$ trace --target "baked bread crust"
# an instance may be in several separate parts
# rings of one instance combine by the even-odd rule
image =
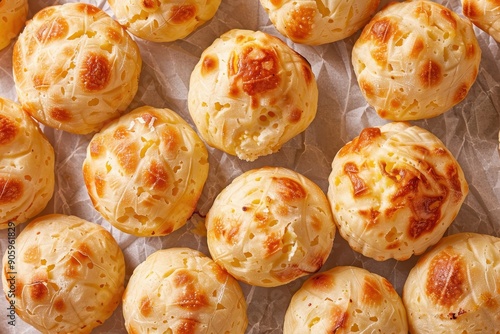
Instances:
[[[318,90],[314,75],[308,62],[279,39],[259,31],[241,30],[235,29],[224,34],[203,52],[191,75],[188,97],[189,112],[202,138],[211,146],[244,160],[251,161],[279,150],[283,144],[306,129],[315,117],[318,100]]]
[[[54,163],[55,159],[53,147],[41,131],[37,124],[27,113],[22,110],[20,105],[4,98],[0,98],[0,190],[0,230],[9,227],[9,222],[16,224],[23,223],[35,216],[43,210],[53,195],[55,179],[54,170]]]
[[[138,236],[157,236],[166,235],[185,225],[195,209],[208,175],[208,153],[204,144],[188,123],[171,110],[145,106],[134,110],[110,123],[93,137],[87,148],[87,155],[83,165],[83,176],[90,197],[97,210],[115,227],[125,232]]]
[[[460,165],[439,139],[427,130],[402,122],[396,122],[377,127],[365,128],[360,135],[344,146],[337,154],[332,163],[332,171],[329,177],[328,196],[339,232],[355,251],[380,261],[392,258],[399,260],[406,260],[414,254],[420,254],[439,240],[457,215],[468,192],[468,185]]]
[[[169,42],[184,38],[194,31],[200,26],[212,18],[218,10],[221,0],[142,0],[108,0],[109,3],[118,21],[122,26],[126,27],[129,32],[141,38],[155,42]]]
[[[16,239],[15,307],[18,316],[41,332],[49,334],[60,333],[88,333],[108,319],[119,304],[124,288],[125,266],[124,257],[120,248],[109,232],[97,224],[91,223],[77,217],[54,214],[40,217],[29,223]],[[8,258],[7,251],[3,258],[2,278],[4,291],[7,297],[10,285]]]
[[[472,233],[459,233],[444,238],[429,251],[422,256],[409,274],[403,290],[403,301],[407,310],[410,333],[414,334],[435,332],[446,333],[476,333],[497,334],[500,328],[500,238],[488,235]]]
[[[28,23],[14,46],[13,59],[14,80],[18,97],[23,108],[39,121],[45,125],[78,134],[85,134],[97,131],[108,121],[119,116],[125,111],[137,92],[142,62],[138,47],[125,30],[105,12],[94,6],[83,3],[68,3],[63,5],[47,7],[38,12]]]
[[[311,45],[317,45],[330,43],[347,38],[363,27],[377,10],[380,0],[334,0],[324,1],[302,0],[260,0],[263,7],[268,14],[271,21],[278,31],[283,35],[290,38],[293,42]]]
[[[12,39],[16,38],[24,27],[26,22],[29,8],[28,4],[28,0],[4,0],[0,2],[0,50],[1,50],[8,46]]]
[[[376,14],[363,30],[352,51],[352,63],[361,91],[369,104],[374,108],[380,117],[396,121],[405,121],[429,118],[442,114],[463,100],[476,79],[481,58],[481,51],[471,23],[444,6],[428,0],[393,2]]]
[[[268,287],[283,285],[305,275],[313,273],[319,270],[330,254],[335,234],[335,226],[327,198],[321,189],[311,181],[298,173],[282,167],[266,167],[246,172],[235,179],[216,198],[206,218],[208,246],[213,259],[237,279],[252,285]]]
[[[284,334],[319,333],[370,333],[403,334],[408,333],[408,327],[405,308],[401,299],[390,282],[385,278],[361,268],[349,266],[339,266],[327,271],[316,274],[306,280],[301,287],[292,297],[284,318]]]
[[[500,7],[497,1],[493,0],[462,0],[463,14],[472,21],[472,23],[482,30],[486,32],[498,42],[500,42]]]
[[[225,333],[244,334],[247,327],[248,321],[246,312],[247,308],[246,301],[238,282],[209,258],[200,252],[187,248],[172,248],[157,251],[150,256],[134,270],[123,296],[123,313],[128,333],[171,333],[216,334]]]

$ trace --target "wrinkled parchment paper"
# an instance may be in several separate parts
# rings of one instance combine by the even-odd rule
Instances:
[[[319,105],[316,119],[306,131],[289,142],[277,153],[249,163],[210,148],[210,174],[196,212],[184,227],[168,236],[151,238],[140,238],[128,235],[114,228],[94,210],[84,186],[81,167],[91,135],[79,136],[47,128],[43,129],[56,151],[56,189],[52,200],[42,214],[54,213],[71,214],[102,225],[111,232],[123,250],[126,258],[127,281],[136,266],[157,249],[181,246],[196,248],[209,256],[204,229],[203,218],[218,193],[234,178],[247,170],[264,166],[282,166],[298,171],[315,182],[326,192],[330,165],[337,151],[365,127],[385,124],[367,104],[361,94],[352,68],[350,58],[353,45],[360,32],[344,40],[327,45],[313,47],[288,43],[311,63],[319,85]],[[441,139],[457,159],[463,168],[471,190],[457,218],[446,234],[469,231],[490,234],[500,237],[500,158],[498,150],[498,134],[500,127],[500,45],[479,29],[475,28],[482,51],[482,61],[477,80],[464,101],[443,115],[427,120],[412,123],[429,130]],[[182,41],[159,44],[136,39],[144,59],[139,90],[129,110],[144,105],[169,108],[179,113],[192,125],[186,102],[190,74],[204,49],[223,33],[233,28],[261,30],[282,38],[269,21],[258,0],[223,0],[215,18]],[[307,277],[277,288],[259,288],[241,284],[247,300],[249,323],[247,333],[281,333],[284,314],[292,295]],[[362,267],[390,279],[400,294],[409,270],[416,263],[417,257],[401,262],[392,260],[378,262],[353,252],[337,232],[331,255],[321,270],[326,270],[338,265],[352,265]],[[0,96],[17,100],[12,77],[12,55],[13,43],[0,52]],[[0,333],[37,333],[17,316],[16,327],[8,325],[7,304],[4,298],[0,298]],[[114,315],[92,333],[125,333],[121,306]],[[78,1],[50,0],[30,0],[30,17],[46,6]],[[443,4],[461,15],[461,0],[437,0]],[[109,5],[104,0],[86,0],[96,5],[112,15]],[[0,232],[0,252],[5,253],[7,242],[7,230]],[[26,224],[17,227],[18,234]]]

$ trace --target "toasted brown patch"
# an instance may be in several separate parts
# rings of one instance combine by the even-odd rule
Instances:
[[[101,198],[103,198],[105,194],[106,179],[104,175],[103,177],[103,174],[99,172],[96,172],[94,176],[94,183],[97,195]]]
[[[457,22],[454,16],[452,11],[447,8],[443,8],[440,12],[441,17],[445,19],[447,21],[452,25],[453,29],[456,29],[457,27]]]
[[[372,208],[368,209],[370,210],[359,210],[359,212],[360,216],[364,218],[367,222],[367,224],[365,224],[366,228],[368,228],[372,227],[377,224],[378,221],[377,221],[380,214],[380,212]]]
[[[456,91],[453,98],[453,103],[457,104],[458,103],[462,101],[466,97],[468,93],[469,87],[466,83],[464,83],[460,85]]]
[[[35,14],[34,19],[45,20],[52,16],[55,12],[56,11],[56,7],[52,6],[48,7],[46,7],[42,9],[37,13]]]
[[[410,203],[411,208],[414,215],[410,217],[409,234],[412,238],[416,239],[426,233],[432,233],[441,217],[441,211],[440,211],[444,199],[443,196],[429,196],[421,195],[415,197]]]
[[[65,311],[66,307],[66,305],[63,299],[64,298],[58,297],[54,299],[53,305],[56,310],[57,311],[61,313]]]
[[[420,84],[425,88],[429,88],[437,86],[443,79],[441,66],[437,63],[430,59],[425,61],[419,71],[418,75]]]
[[[478,8],[475,1],[465,0],[463,0],[463,11],[464,15],[472,19],[474,19],[482,15],[482,12],[480,8]]]
[[[304,75],[305,82],[308,84],[311,84],[309,83],[313,82],[314,76],[309,65],[304,65],[306,64],[302,65],[302,71]]]
[[[80,79],[82,83],[84,89],[88,92],[93,92],[102,90],[107,87],[111,76],[111,66],[108,59],[104,56],[99,54],[93,53],[89,53],[85,58],[80,73]]]
[[[23,261],[27,263],[35,264],[39,262],[40,260],[40,256],[41,256],[39,247],[37,244],[36,246],[32,246],[25,250],[23,254]]]
[[[3,145],[11,143],[13,141],[17,134],[19,129],[16,123],[14,122],[9,118],[3,115],[0,115],[0,145]]]
[[[342,332],[346,331],[347,320],[348,320],[349,315],[340,308],[339,306],[335,305],[336,307],[333,308],[330,317],[332,324],[332,328],[331,328],[326,332],[329,333],[337,333],[337,331]]]
[[[282,1],[284,0],[271,0],[271,2],[274,6],[278,7],[282,5]]]
[[[466,50],[465,55],[466,59],[471,59],[475,57],[476,53],[477,53],[475,44],[471,43],[467,43],[466,46]]]
[[[178,322],[180,322],[179,326],[176,329],[174,333],[177,334],[193,334],[197,333],[196,327],[198,322],[196,320],[190,319],[182,319]]]
[[[339,152],[339,156],[342,157],[351,152],[358,153],[376,141],[376,139],[382,135],[380,128],[366,128],[362,130],[359,136],[354,139],[349,143],[344,146]]]
[[[173,6],[171,10],[170,21],[175,24],[182,24],[190,20],[191,20],[196,16],[197,8],[195,5],[190,4],[188,5],[182,5],[178,6],[178,5]]]
[[[37,40],[41,43],[46,43],[64,38],[68,34],[69,28],[67,21],[63,18],[58,17],[54,20],[47,21],[42,24],[35,34]]]
[[[328,292],[329,291],[333,288],[334,284],[334,280],[332,276],[330,275],[321,273],[314,276],[311,279],[312,288],[316,290],[324,291]]]
[[[300,6],[291,12],[288,20],[287,20],[285,29],[287,34],[291,39],[300,40],[304,40],[310,35],[313,28],[314,20],[316,13],[316,9],[311,7]]]
[[[156,161],[152,161],[148,168],[143,171],[143,176],[145,181],[145,185],[157,191],[161,191],[167,189],[169,185],[169,177],[167,172],[161,164]]]
[[[32,279],[31,284],[27,287],[29,291],[29,295],[33,301],[38,302],[42,301],[44,299],[48,296],[47,279],[47,274],[42,274],[36,273]]]
[[[125,139],[130,137],[130,133],[128,129],[124,126],[118,126],[113,133],[113,138],[117,140]]]
[[[454,253],[452,249],[447,249],[437,254],[431,261],[427,276],[425,289],[427,294],[432,302],[440,305],[449,307],[459,301],[465,289],[466,277],[465,271],[466,265],[460,255]]]
[[[0,204],[5,204],[14,202],[18,200],[22,196],[24,189],[22,181],[14,178],[8,179],[1,177],[0,180]]]
[[[307,194],[306,190],[305,190],[301,184],[294,180],[289,178],[283,177],[273,177],[271,181],[275,184],[277,193],[284,202],[287,203],[294,201],[300,200],[306,198]]]
[[[380,289],[378,282],[374,277],[370,276],[366,276],[363,283],[362,290],[362,299],[364,304],[381,304],[383,301],[383,295]]]
[[[421,37],[417,37],[410,53],[410,57],[415,59],[419,57],[420,54],[423,50],[425,46],[423,39]]]
[[[275,272],[271,272],[271,275],[279,281],[282,282],[290,282],[295,279],[304,275],[305,272],[301,269],[295,264],[292,265],[282,270]]]
[[[214,263],[213,262],[210,266],[211,269],[216,278],[219,283],[225,283],[229,277],[228,273],[220,266],[218,264]]]
[[[365,182],[362,178],[358,176],[359,171],[358,167],[355,163],[351,162],[347,162],[344,166],[343,172],[344,170],[344,172],[349,178],[353,187],[353,193],[354,197],[358,197],[364,195],[367,191],[368,193],[369,189]]]
[[[375,96],[375,89],[373,85],[367,81],[363,79],[362,78],[359,82],[360,89],[361,89],[366,97],[370,98]]]
[[[202,62],[201,71],[201,75],[205,76],[218,69],[219,63],[218,58],[214,57],[210,55],[206,55],[208,56],[205,56]]]
[[[146,296],[141,299],[139,309],[140,309],[140,313],[144,316],[147,317],[152,314],[153,308],[150,299]]]
[[[177,271],[176,270],[173,283],[175,287],[182,288],[181,293],[174,303],[178,306],[189,311],[196,311],[200,309],[209,305],[209,300],[205,293],[200,288],[195,285],[196,278],[187,270],[181,269]]]
[[[116,43],[116,44],[121,43],[122,39],[122,33],[113,28],[109,27],[106,30],[106,35],[108,38],[110,40]]]
[[[157,5],[157,0],[141,0],[141,2],[144,8],[149,9],[153,9],[157,8],[158,4]]]
[[[293,108],[288,117],[288,121],[293,124],[298,123],[300,120],[303,113],[304,112],[300,109],[296,108]]]
[[[62,122],[66,122],[71,120],[73,118],[72,117],[71,113],[67,110],[62,108],[59,108],[55,107],[57,108],[52,108],[50,111],[50,117],[57,121]]]
[[[462,191],[462,186],[460,181],[460,177],[458,173],[458,169],[456,165],[452,163],[446,166],[446,176],[448,180],[451,187],[451,194],[453,202],[456,203],[460,202],[463,198],[464,195]]]
[[[245,93],[251,96],[269,91],[274,89],[279,86],[280,80],[279,72],[280,66],[278,58],[275,49],[267,49],[255,47],[247,47],[241,54],[237,63],[234,59],[236,55],[232,55],[229,64],[229,74],[233,79],[230,87],[235,87],[235,91],[237,92],[238,83],[241,81],[242,87]]]
[[[176,128],[172,126],[167,126],[169,127],[165,127],[164,131],[162,131],[161,135],[165,150],[168,155],[175,155],[179,151],[179,147],[182,140],[181,136],[179,132]]]

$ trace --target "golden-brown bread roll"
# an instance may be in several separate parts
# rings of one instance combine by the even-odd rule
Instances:
[[[42,123],[52,127],[79,134],[84,134],[99,130],[106,121],[117,117],[126,110],[137,90],[142,61],[137,45],[120,25],[103,11],[96,7],[85,3],[68,3],[63,5],[47,7],[38,12],[28,23],[15,45],[13,55],[13,63],[14,79],[19,100],[25,110]]]
[[[168,234],[184,225],[195,209],[208,175],[208,153],[204,144],[187,122],[171,110],[144,106],[133,111],[110,123],[93,137],[87,148],[87,155],[83,165],[84,180],[91,199],[97,210],[113,225],[124,232],[139,236],[159,236]]]
[[[444,238],[428,252],[424,254],[410,272],[403,289],[403,301],[407,310],[410,333],[414,334],[423,333],[471,333],[494,334],[500,333],[500,238],[492,236],[473,233],[458,233]]]
[[[309,179],[291,170],[280,167],[267,167],[259,169],[251,170],[234,179],[216,198],[206,218],[208,245],[211,257],[234,277],[251,285],[269,287],[283,285],[305,275],[313,273],[319,270],[330,254],[335,234],[335,226],[327,198],[323,191]]]
[[[225,33],[203,52],[200,60],[192,72],[188,96],[189,111],[203,139],[210,145],[232,155],[236,155],[243,160],[252,161],[261,156],[277,152],[283,144],[307,128],[317,114],[318,90],[314,75],[308,62],[279,39],[262,32],[236,29]]]
[[[125,326],[128,333],[191,333],[218,334],[222,333],[243,334],[248,326],[246,301],[238,282],[208,257],[200,252],[187,248],[171,248],[157,251],[150,256],[134,270],[123,297],[123,313],[125,320]]]
[[[35,216],[43,210],[52,197],[54,188],[54,162],[55,158],[53,147],[40,130],[37,123],[25,112],[21,108],[21,106],[9,100],[0,98],[0,190],[0,230],[8,227],[10,222],[17,224],[22,223]]]
[[[464,99],[476,79],[481,58],[481,51],[470,21],[462,18],[444,6],[428,0],[393,2],[376,14],[366,26],[352,49],[352,63],[361,90],[367,101],[376,111],[380,117],[396,121],[415,120],[433,117],[445,112]]]
[[[13,38],[17,37],[25,25],[28,13],[28,0],[0,0],[0,50],[8,46]]]
[[[323,333],[357,333],[364,334],[373,333],[396,334],[408,334],[408,327],[405,308],[401,299],[389,281],[381,276],[360,268],[349,266],[339,266],[324,272],[316,274],[306,280],[302,286],[292,297],[284,318],[284,334]]]
[[[350,36],[365,25],[376,10],[381,0],[336,0],[324,1],[302,0],[260,0],[263,7],[268,14],[271,21],[278,31],[295,42],[312,45],[317,45],[334,42]]]
[[[184,38],[204,23],[212,18],[215,14],[222,0],[166,0],[161,1],[145,0],[108,0],[109,3],[120,24],[127,28],[132,34],[144,39],[156,42],[169,42]]]
[[[109,232],[100,226],[77,217],[54,214],[41,217],[29,223],[16,239],[15,246],[16,260],[13,274],[8,261],[8,251],[4,254],[2,275],[3,287],[8,300],[14,301],[17,315],[42,333],[52,334],[63,333],[88,333],[108,319],[119,304],[124,288],[125,266],[123,253]]]
[[[427,130],[401,122],[397,122],[378,127],[364,129],[361,134],[343,147],[337,154],[332,163],[332,171],[329,177],[328,197],[332,207],[333,214],[341,235],[346,239],[354,250],[379,261],[389,259],[406,260],[414,254],[420,254],[440,239],[457,214],[468,192],[468,185],[460,165],[439,139]]]
[[[498,0],[462,0],[463,14],[471,20],[473,24],[493,37],[498,42],[500,42],[500,6]]]

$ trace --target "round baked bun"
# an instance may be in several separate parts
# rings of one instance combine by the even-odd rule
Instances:
[[[88,333],[108,319],[120,302],[124,288],[125,265],[122,251],[109,232],[100,226],[77,217],[56,214],[41,217],[29,223],[16,239],[15,248],[16,255],[15,274],[10,266],[8,252],[4,254],[2,276],[3,288],[8,300],[14,304],[19,317],[42,333]],[[11,292],[15,287],[15,296],[11,296]]]
[[[123,296],[123,313],[125,320],[125,326],[128,333],[170,333],[217,334],[222,333],[243,334],[248,326],[246,301],[238,282],[209,258],[200,252],[187,248],[171,248],[157,251],[150,256],[134,270]]]
[[[204,23],[212,18],[215,14],[222,0],[170,0],[166,1],[146,0],[107,0],[117,18],[118,22],[133,34],[141,38],[155,42],[169,42],[184,38]]]
[[[216,198],[206,218],[208,246],[213,259],[237,279],[255,286],[272,287],[286,284],[298,278],[318,271],[331,253],[335,232],[335,226],[327,198],[321,189],[311,181],[298,173],[281,167],[266,167],[259,169],[251,170],[234,179]]]
[[[324,272],[316,274],[306,280],[302,286],[292,297],[284,319],[284,334],[321,333],[365,333],[404,334],[408,333],[408,327],[405,308],[401,299],[389,281],[381,276],[360,268],[349,266],[339,266]]]
[[[2,0],[0,3],[0,50],[1,50],[8,46],[13,38],[17,37],[25,25],[28,13],[28,0]]]
[[[192,72],[188,96],[189,111],[203,139],[211,146],[238,157],[243,160],[252,161],[261,156],[268,155],[279,150],[283,144],[306,129],[315,117],[318,100],[318,90],[314,75],[308,62],[279,39],[259,31],[239,30],[232,30],[224,34],[203,52],[200,60]]]
[[[365,25],[376,11],[381,0],[335,0],[329,1],[293,0],[260,0],[263,7],[268,14],[271,21],[279,32],[290,39],[294,42],[311,45],[317,45],[331,43],[349,37]]]
[[[444,238],[431,250],[421,257],[415,266],[410,272],[403,290],[403,300],[407,311],[410,333],[474,333],[495,334],[499,333],[500,327],[500,238],[491,236],[472,233],[458,233]]]
[[[470,21],[460,17],[449,9],[432,1],[416,0],[417,1],[393,2],[376,14],[366,26],[352,49],[352,64],[362,93],[381,118],[398,121],[424,119],[442,114],[464,99],[476,79],[481,58],[481,51]]]
[[[208,153],[204,144],[187,122],[171,110],[145,106],[134,110],[109,124],[93,137],[87,148],[87,155],[83,165],[84,180],[91,199],[96,209],[113,225],[124,232],[138,236],[159,236],[166,235],[185,225],[195,209],[208,175]]]
[[[52,197],[54,188],[54,162],[55,158],[53,147],[40,130],[37,123],[14,102],[0,97],[0,190],[0,230],[8,227],[10,222],[16,225],[25,222],[42,211]]]
[[[364,129],[361,134],[343,147],[337,154],[332,163],[332,171],[329,177],[328,196],[340,234],[346,239],[354,250],[379,261],[391,258],[398,260],[406,260],[414,254],[420,254],[439,240],[456,216],[468,192],[468,186],[461,167],[441,141],[427,130],[401,122]]]
[[[492,0],[462,0],[463,14],[471,20],[473,24],[490,35],[498,42],[500,42],[500,7],[498,1]]]
[[[63,5],[47,7],[38,12],[28,23],[15,45],[13,55],[13,66],[15,86],[19,100],[25,110],[43,124],[77,134],[84,134],[99,130],[106,121],[117,117],[126,110],[137,90],[142,61],[137,45],[120,25],[103,11],[96,7],[85,3],[68,3]]]

